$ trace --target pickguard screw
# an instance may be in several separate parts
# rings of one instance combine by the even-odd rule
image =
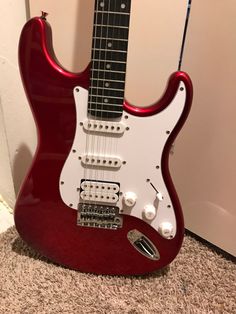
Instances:
[[[123,165],[127,164],[126,163],[126,161],[123,161]]]
[[[74,149],[71,151],[74,153],[76,153],[76,150]]]
[[[156,169],[159,169],[160,167],[161,166],[156,166]]]
[[[77,158],[80,160],[83,158],[80,156]]]
[[[79,88],[75,88],[75,91],[78,92],[80,91]]]
[[[180,91],[183,91],[184,89],[184,87],[180,87]]]
[[[126,115],[123,117],[126,119],[128,119],[128,116]]]
[[[169,208],[171,208],[171,205],[166,206]]]
[[[146,179],[146,182],[150,182],[150,179]]]
[[[131,129],[128,127],[126,127],[126,130],[129,131]]]
[[[83,122],[80,122],[80,126],[83,126]]]
[[[61,181],[61,185],[65,184],[64,183],[64,181]]]
[[[170,131],[168,130],[167,129],[166,134],[170,134]]]

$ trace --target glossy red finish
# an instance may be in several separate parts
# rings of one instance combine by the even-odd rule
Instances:
[[[154,271],[167,265],[175,258],[181,246],[184,232],[183,218],[180,205],[169,174],[168,165],[168,154],[171,140],[168,141],[163,154],[162,169],[175,209],[177,220],[177,235],[171,240],[163,239],[154,229],[141,220],[130,216],[124,216],[123,228],[116,231],[81,227],[76,226],[77,211],[67,207],[62,201],[59,192],[59,178],[62,167],[69,153],[73,141],[76,124],[75,106],[73,96],[73,88],[78,85],[89,88],[89,67],[81,74],[70,73],[61,67],[55,58],[52,47],[50,27],[46,21],[40,18],[35,18],[26,23],[22,32],[19,47],[19,61],[22,79],[38,130],[38,147],[31,167],[19,193],[15,209],[15,221],[18,232],[25,241],[42,254],[55,262],[80,271],[102,274],[125,275],[142,274]],[[151,239],[158,249],[161,257],[159,261],[150,260],[136,251],[127,239],[127,233],[132,229],[137,229]],[[189,91],[183,116],[178,123],[174,132],[176,135],[187,115],[191,102],[191,87]],[[185,74],[175,74],[170,87],[175,86],[178,77]],[[139,111],[126,103],[123,107],[128,111]],[[173,97],[174,91],[167,91],[168,97]]]

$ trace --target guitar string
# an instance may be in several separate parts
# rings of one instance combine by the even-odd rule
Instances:
[[[108,96],[109,102],[108,102],[111,110],[112,112],[111,95],[111,66],[113,58],[113,54],[114,53],[110,52],[110,47],[112,51],[112,47],[107,46],[110,42],[112,46],[113,45],[114,31],[115,27],[114,12],[116,12],[116,0],[114,2],[113,0],[114,10],[112,10],[113,14],[113,19],[111,19],[112,30],[110,31],[111,36],[106,35],[108,36],[106,37],[110,37],[109,42],[107,39],[106,42],[106,47],[109,52],[110,56],[109,60],[107,60],[106,61],[106,64],[110,64],[110,67],[107,75],[108,79],[109,87],[109,94]],[[106,140],[106,151],[109,156],[111,156],[113,155],[111,149],[111,147],[112,135],[108,137],[108,140]],[[108,170],[108,181],[112,181],[112,168],[109,172]],[[111,111],[110,113],[111,121],[113,120],[112,113]],[[111,10],[111,8],[109,8],[109,13]],[[106,58],[107,59],[107,55],[106,53]],[[109,23],[109,18],[108,21]]]
[[[99,23],[100,27],[100,34],[94,38],[95,55],[97,54],[97,42],[99,45],[98,54],[99,54],[98,58],[96,57],[95,57],[96,61],[98,59],[97,63],[97,67],[94,67],[94,72],[96,71],[97,75],[95,76],[97,77],[96,81],[95,98],[94,95],[95,101],[95,109],[94,113],[95,119],[99,121],[100,119],[99,115],[98,114],[98,93],[99,83],[101,78],[100,76],[101,70],[100,72],[101,64],[101,57],[102,39],[101,41],[103,30],[104,11],[105,5],[105,1],[96,0],[98,1],[96,16],[97,14],[96,26],[97,28]],[[93,143],[93,157],[96,161],[99,155],[99,148],[100,136],[95,134],[95,135]],[[96,164],[93,173],[93,177],[96,185],[97,185],[98,179],[98,170]],[[99,14],[100,14],[101,22],[99,22],[98,18]],[[96,194],[95,197],[95,206],[97,205],[96,198]],[[92,102],[94,106],[93,99],[92,99]],[[99,11],[102,11],[102,13],[99,13]]]
[[[103,116],[104,116],[103,112],[104,106],[103,107],[104,98],[103,91],[101,97],[99,98],[98,94],[99,86],[100,82],[102,82],[102,92],[104,88],[104,71],[102,71],[102,53],[103,49],[102,45],[103,41],[103,33],[107,32],[108,27],[106,27],[106,25],[104,21],[106,4],[105,0],[101,1],[103,2],[100,2],[100,6],[99,10],[101,10],[102,11],[101,16],[101,22],[99,22],[99,24],[101,29],[99,43],[99,47],[98,66],[96,88],[97,86],[96,93],[96,112],[95,116],[97,117],[99,116],[98,120],[103,121]],[[103,136],[98,135],[94,144],[94,148],[97,156],[99,156],[103,157],[101,153],[101,137]],[[100,170],[99,168],[95,167],[95,179],[96,183],[97,183],[99,179],[103,180],[104,174],[104,169]],[[98,104],[99,102],[99,107],[101,111],[101,115],[99,115],[98,108]],[[95,199],[95,204],[97,204],[96,200],[96,196]],[[103,196],[101,192],[101,197],[105,197]],[[101,157],[97,157],[100,158],[100,163],[101,161]],[[101,103],[99,100],[97,99],[101,99]],[[97,37],[95,40],[97,41]],[[99,14],[98,11],[97,14]]]
[[[117,23],[118,28],[117,29],[117,38],[119,39],[118,44],[118,50],[123,51],[125,52],[123,53],[119,53],[123,56],[125,56],[125,71],[123,72],[126,72],[127,54],[127,49],[123,49],[124,45],[120,44],[123,42],[124,44],[124,40],[126,36],[125,34],[122,34],[121,27],[119,26],[130,26],[124,22],[124,25],[123,25],[123,21],[125,21],[125,17],[122,16],[122,12],[128,12],[127,8],[129,7],[129,2],[131,1],[124,1],[124,0],[119,2],[119,6],[117,6],[117,8],[119,7],[119,13]],[[122,153],[118,154],[119,141],[119,137],[117,136],[114,140],[112,144],[113,144],[113,148],[112,149],[114,152],[115,156],[119,157],[122,161]],[[123,97],[122,102],[120,105],[123,107],[124,98],[124,94],[125,90],[124,91],[125,81],[125,77],[122,77],[123,85],[122,91]],[[118,175],[116,171],[114,171],[113,180],[113,181],[117,181],[117,177]],[[122,109],[122,114],[120,118],[119,117],[119,122],[122,122],[123,116],[123,108]],[[119,65],[118,67],[118,71],[119,71],[121,67]],[[128,23],[129,25],[129,15],[128,17]]]
[[[93,40],[92,47],[92,58],[90,74],[90,86],[88,104],[88,109],[87,116],[88,126],[92,124],[92,117],[91,112],[93,108],[92,107],[92,99],[94,83],[94,66],[95,60],[94,62],[95,56],[94,42]],[[92,145],[94,137],[93,132],[92,135],[90,130],[88,129],[86,137],[86,142],[85,157],[87,160],[87,156],[90,160],[93,158],[93,154],[91,149],[93,145]],[[91,189],[91,184],[89,183],[92,178],[92,172],[91,168],[85,159],[84,177],[87,182],[88,182],[89,186],[85,193],[86,195],[88,192],[88,201],[90,201]],[[95,13],[94,20],[93,35],[94,41],[96,36],[98,29],[97,24],[98,15],[97,11],[98,11],[99,0],[95,0]],[[86,200],[84,200],[84,205],[86,202]]]
[[[105,44],[104,49],[104,55],[105,53],[103,60],[103,67],[101,67],[101,71],[103,71],[103,76],[101,94],[101,100],[102,105],[101,106],[101,110],[104,110],[103,103],[105,100],[104,94],[105,76],[105,72],[106,54],[106,50],[105,52],[106,46],[106,42],[108,27],[106,27],[104,34],[102,37],[104,41]],[[100,152],[101,156],[105,158],[106,154],[104,148],[106,137],[105,133],[104,135],[100,136],[103,138],[101,139]],[[105,179],[105,174],[103,168],[101,171],[101,180],[104,181]],[[107,11],[104,6],[104,10],[108,12],[109,12],[110,8],[110,1],[107,6]],[[102,120],[104,121],[105,112],[101,111]]]
[[[119,18],[120,14],[114,14],[114,23],[115,27],[113,28],[112,35],[112,40],[115,36],[116,39],[120,39],[119,28]],[[117,154],[115,150],[114,149],[114,142],[116,142],[118,141],[114,134],[114,139],[113,137],[110,141],[110,149],[113,153],[113,156],[117,156]],[[117,61],[115,57],[115,49],[113,49],[114,41],[113,39],[111,49],[111,56],[112,62],[115,58],[115,61]],[[120,5],[119,5],[121,1],[119,0],[118,1],[118,3],[117,4],[117,0],[115,0],[115,13],[119,13],[119,11],[118,9]],[[111,181],[116,182],[116,171],[114,170],[111,175]],[[116,121],[120,120],[119,119],[119,118],[116,119],[112,118]],[[111,71],[109,77],[111,78]],[[118,15],[118,22],[117,19],[117,15]],[[115,108],[115,106],[112,107]],[[116,35],[115,33],[116,31]]]

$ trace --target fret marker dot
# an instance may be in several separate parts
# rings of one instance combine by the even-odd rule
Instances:
[[[100,2],[100,6],[103,8],[105,5],[105,3],[104,2]]]
[[[121,4],[121,8],[124,9],[126,8],[126,6],[123,2],[123,4]]]
[[[105,87],[109,87],[109,83],[105,83]]]
[[[112,47],[112,43],[110,41],[108,44],[109,49],[110,48]]]
[[[108,103],[108,99],[106,97],[104,100],[105,103]]]
[[[111,67],[110,63],[109,65],[108,63],[106,66],[107,69],[110,69]]]

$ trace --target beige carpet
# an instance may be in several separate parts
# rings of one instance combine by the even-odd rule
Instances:
[[[165,313],[236,313],[236,266],[233,261],[222,256],[189,236],[186,236],[181,252],[173,263],[166,269],[149,276],[132,278],[95,276],[65,269],[48,262],[24,244],[18,236],[14,227],[0,235],[0,314],[14,313],[18,314],[37,313],[61,313],[66,314],[79,313],[128,313],[132,314],[141,313]]]

